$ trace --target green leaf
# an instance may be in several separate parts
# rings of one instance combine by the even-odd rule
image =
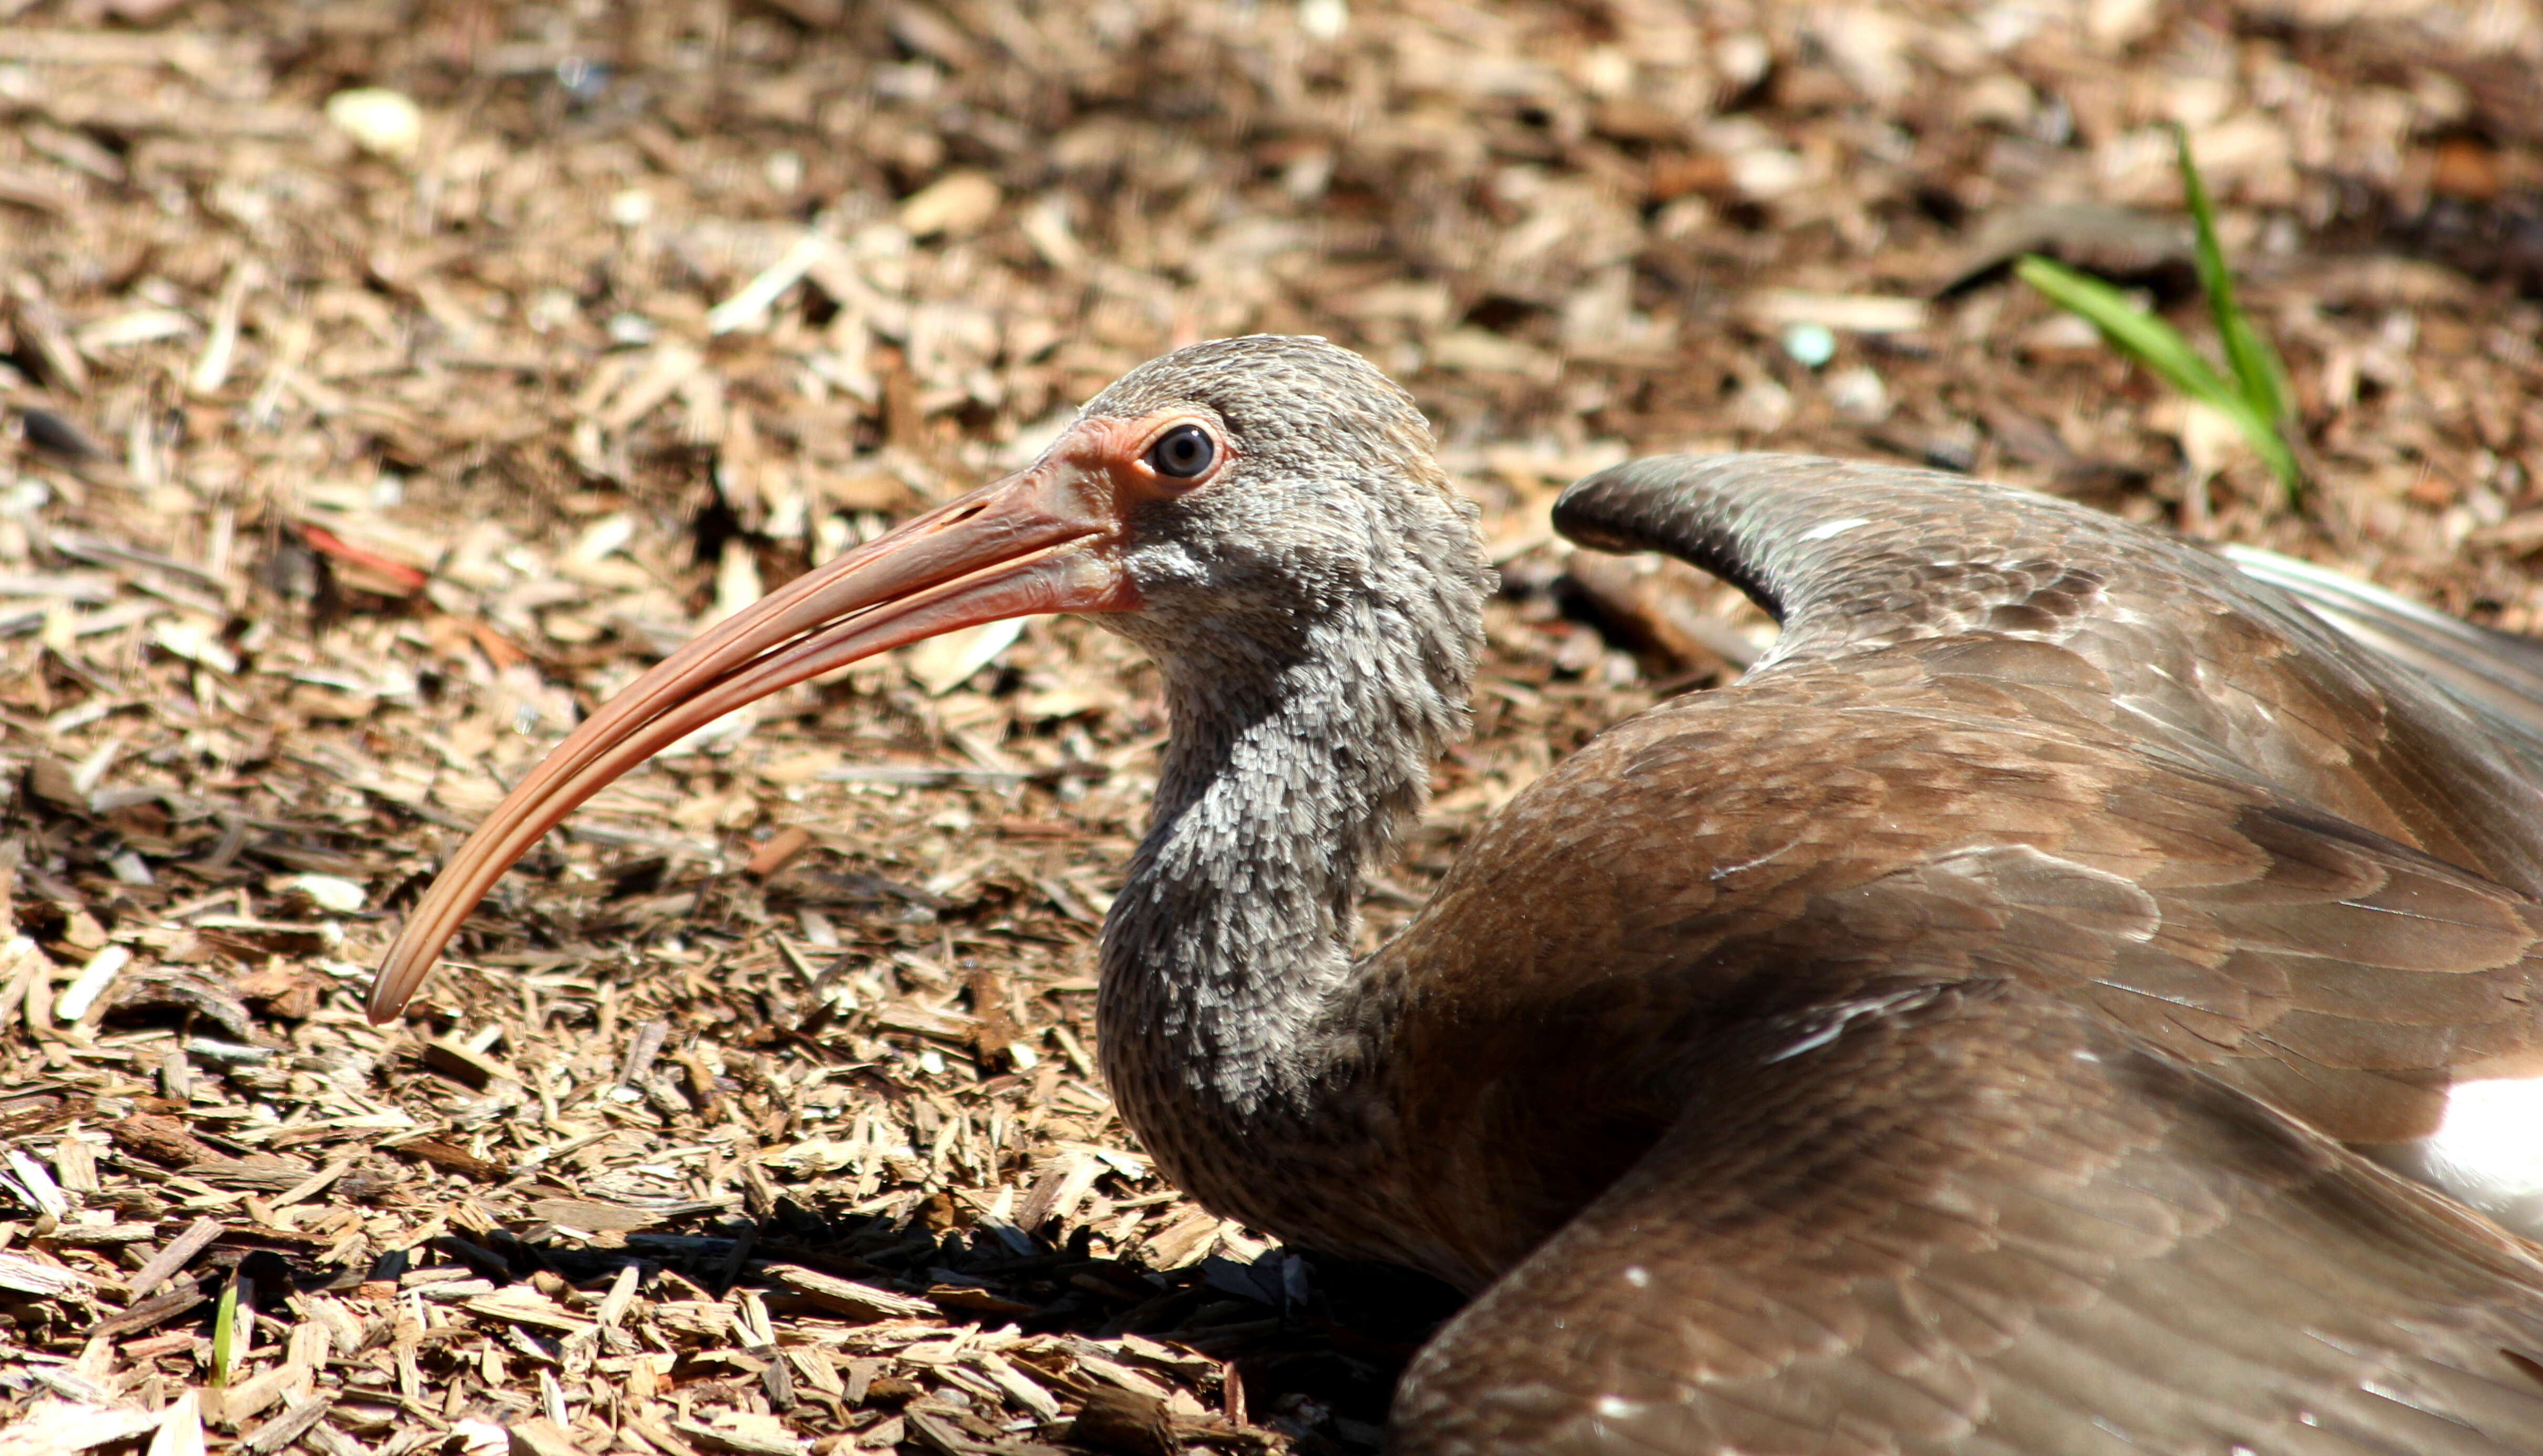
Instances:
[[[2123,293],[2106,282],[2036,255],[2026,255],[2016,263],[2017,276],[2054,303],[2091,323],[2111,345],[2197,402],[2231,419],[2279,483],[2293,496],[2302,480],[2293,452],[2272,419],[2263,414],[2171,325],[2129,301]]]
[[[2168,323],[2132,303],[2123,293],[2103,280],[2037,255],[2026,255],[2016,263],[2017,276],[2055,304],[2092,324],[2108,342],[2194,398],[2226,412],[2248,411],[2238,391]]]
[[[240,1279],[234,1269],[222,1290],[216,1309],[208,1383],[213,1388],[226,1387],[234,1371],[237,1353],[237,1321],[240,1292]]]
[[[2303,478],[2300,466],[2286,438],[2274,424],[2264,419],[2245,402],[2238,398],[2231,407],[2224,410],[2285,493],[2290,505],[2297,504],[2303,489]]]
[[[2185,193],[2196,227],[2196,268],[2240,395],[2273,428],[2292,415],[2284,363],[2239,306],[2232,275],[2218,239],[2212,202],[2196,165],[2186,129],[2174,127]]]

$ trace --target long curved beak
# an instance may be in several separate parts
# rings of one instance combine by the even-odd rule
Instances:
[[[964,627],[1030,614],[1136,610],[1139,599],[1119,561],[1122,520],[1106,471],[1074,458],[1065,441],[1024,471],[948,503],[795,580],[697,637],[614,697],[548,754],[470,836],[422,897],[377,972],[366,1009],[371,1022],[386,1022],[403,1008],[451,937],[495,881],[569,812],[641,762],[723,715],[799,681],[900,646]]]

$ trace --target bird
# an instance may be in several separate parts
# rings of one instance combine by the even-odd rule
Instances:
[[[1433,762],[1466,729],[1492,570],[1416,401],[1353,351],[1310,337],[1197,343],[1132,369],[1099,394],[1033,463],[822,566],[705,632],[590,715],[453,854],[382,962],[368,1010],[393,1019],[486,888],[578,802],[683,734],[789,683],[940,632],[1028,613],[1080,612],[1156,658],[1170,721],[1151,817],[1099,938],[1098,1055],[1122,1118],[1168,1178],[1208,1207],[1303,1248],[1420,1268],[1469,1296],[1407,1365],[1388,1419],[1394,1452],[1903,1456],[2458,1456],[2543,1453],[2543,1260],[2517,1233],[2517,1103],[2543,1064],[2543,695],[2510,641],[2284,565],[2259,571],[2069,501],[1946,474],[1793,456],[1648,457],[1598,472],[1562,494],[1555,524],[1583,547],[1668,553],[1735,583],[1782,623],[1776,646],[1733,685],[1668,699],[1596,734],[1477,830],[1424,906],[1376,951],[1354,954],[1356,896],[1422,809]]]

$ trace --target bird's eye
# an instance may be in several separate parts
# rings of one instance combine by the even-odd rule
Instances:
[[[1148,462],[1161,475],[1172,479],[1189,480],[1198,476],[1209,468],[1215,459],[1216,446],[1208,432],[1196,424],[1185,424],[1167,433],[1153,445],[1148,453]]]

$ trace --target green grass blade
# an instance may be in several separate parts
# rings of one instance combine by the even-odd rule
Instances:
[[[2288,441],[2277,425],[2261,418],[2249,405],[2238,400],[2236,409],[2227,412],[2286,495],[2289,505],[2297,504],[2303,490],[2303,478],[2300,465]]]
[[[2037,255],[2026,255],[2016,263],[2017,276],[2058,306],[2092,323],[2108,342],[2191,397],[2229,413],[2250,413],[2240,393],[2172,326],[2129,301],[2122,292],[2102,280]]]
[[[2196,165],[2186,130],[2175,126],[2178,161],[2187,200],[2196,226],[2196,268],[2239,393],[2252,409],[2274,427],[2291,415],[2287,378],[2282,361],[2239,305],[2234,283],[2218,238],[2212,201]]]
[[[2229,418],[2291,497],[2299,488],[2301,477],[2292,450],[2273,420],[2265,416],[2171,325],[2130,302],[2120,291],[2100,279],[2035,255],[2026,255],[2015,264],[2018,277],[2056,305],[2090,322],[2113,346],[2152,371],[2192,399]]]
[[[240,1297],[240,1279],[234,1269],[223,1288],[217,1305],[212,1336],[211,1357],[208,1384],[214,1388],[226,1387],[234,1370],[238,1351],[237,1325]]]

